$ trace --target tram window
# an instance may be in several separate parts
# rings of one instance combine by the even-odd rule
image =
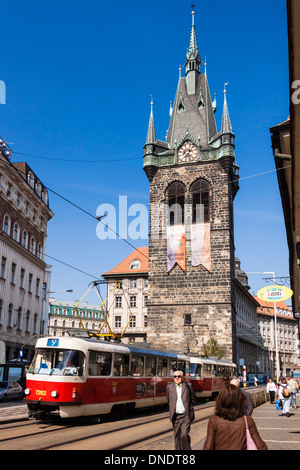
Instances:
[[[206,377],[210,377],[212,376],[212,372],[214,373],[216,371],[212,371],[212,366],[211,364],[204,364],[203,367],[203,376]]]
[[[145,374],[145,376],[156,376],[156,358],[146,357]]]
[[[37,349],[34,359],[30,367],[30,372],[35,373],[47,375],[82,375],[84,366],[84,354],[79,351],[64,350],[54,349]]]
[[[185,361],[178,361],[177,371],[178,370],[183,372],[183,375],[186,375],[186,365]]]
[[[82,352],[76,351],[71,351],[70,355],[69,357],[64,371],[64,375],[77,375],[81,376],[83,373],[83,362],[84,356]]]
[[[167,375],[167,369],[168,363],[167,359],[158,358],[158,364],[157,375],[160,377],[166,377]]]
[[[201,376],[202,374],[202,366],[203,365],[199,364],[192,363],[190,366],[190,376],[194,377],[197,376]]]
[[[116,376],[128,376],[129,374],[129,355],[119,354],[115,354],[114,357],[114,362],[113,375]]]
[[[174,373],[177,369],[177,360],[175,360],[169,359],[169,376],[173,376]]]
[[[130,375],[135,376],[143,376],[144,374],[144,357],[142,356],[136,356],[132,355],[131,358],[131,371]]]
[[[107,376],[111,375],[112,355],[113,354],[101,351],[90,351],[89,364],[89,375],[94,376]]]

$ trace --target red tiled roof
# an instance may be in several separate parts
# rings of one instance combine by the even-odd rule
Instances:
[[[129,274],[148,273],[148,256],[149,252],[148,247],[139,247],[128,256],[119,264],[111,270],[104,273],[103,272],[103,276],[107,275],[116,274]],[[134,260],[140,261],[140,267],[137,269],[132,269],[131,266],[132,261],[136,261]]]
[[[269,315],[274,315],[274,303],[272,302],[267,302],[262,300],[256,296],[253,296],[258,303],[262,306],[257,308],[257,313]],[[281,316],[282,317],[287,318],[287,317],[286,315],[282,315],[277,311],[280,310],[285,310],[291,314],[291,317],[288,317],[289,318],[294,318],[292,312],[292,311],[283,301],[279,301],[277,302],[276,303],[276,312],[277,316]]]
[[[276,127],[279,126],[286,124],[289,122],[290,122],[290,116],[289,116],[286,121],[280,123],[276,125]]]

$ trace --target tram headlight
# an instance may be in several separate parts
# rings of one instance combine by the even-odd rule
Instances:
[[[74,400],[76,398],[77,390],[76,388],[73,388],[72,397]]]
[[[28,388],[27,387],[24,391],[24,392],[26,396],[30,395],[31,390]]]
[[[57,398],[59,394],[58,393],[56,390],[54,390],[51,392],[51,396],[54,398]]]

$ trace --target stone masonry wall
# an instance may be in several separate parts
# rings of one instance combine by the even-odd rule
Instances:
[[[232,235],[230,224],[232,207],[228,182],[228,175],[219,162],[195,163],[188,165],[164,168],[159,168],[150,185],[150,215],[149,260],[148,327],[147,340],[156,348],[179,350],[183,352],[203,353],[203,344],[209,337],[217,339],[219,346],[225,350],[225,357],[231,360],[233,350],[232,339],[234,335],[232,328],[233,323],[232,298],[234,255]],[[184,183],[186,187],[186,202],[191,202],[189,191],[191,184],[196,180],[202,177],[211,185],[210,206],[212,272],[207,271],[202,265],[195,267],[191,267],[191,259],[189,226],[186,224],[186,273],[177,264],[168,274],[167,269],[167,241],[162,231],[162,214],[153,215],[159,204],[166,203],[166,190],[173,181],[178,181]],[[191,315],[191,325],[184,325],[185,314]]]

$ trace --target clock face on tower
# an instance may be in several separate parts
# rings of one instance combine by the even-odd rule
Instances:
[[[185,142],[179,150],[178,153],[178,161],[181,162],[187,162],[196,161],[197,159],[197,147],[190,142]]]

